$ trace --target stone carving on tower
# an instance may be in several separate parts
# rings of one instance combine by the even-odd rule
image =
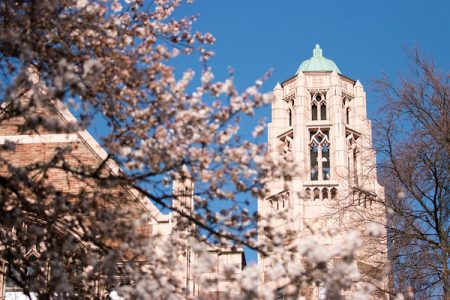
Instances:
[[[275,86],[274,91],[275,100],[272,104],[272,121],[268,127],[269,152],[278,152],[287,159],[292,160],[298,168],[300,175],[287,182],[279,180],[269,180],[268,188],[271,193],[269,197],[258,200],[258,210],[263,219],[283,207],[286,218],[280,218],[274,226],[287,233],[291,231],[300,232],[295,243],[301,245],[304,237],[328,228],[343,234],[355,229],[362,233],[363,245],[355,262],[361,275],[359,280],[386,288],[386,278],[382,271],[386,258],[386,237],[376,240],[364,234],[370,223],[386,224],[385,209],[376,200],[384,195],[384,188],[377,183],[375,167],[375,153],[372,148],[371,125],[366,113],[366,95],[360,82],[343,75],[334,62],[324,57],[320,46],[316,45],[312,57],[301,64],[294,76]],[[258,262],[260,269],[260,284],[282,289],[286,283],[273,281],[269,275],[266,259],[260,256]],[[313,287],[301,292],[302,299],[321,299],[320,288]],[[265,238],[264,229],[259,227],[259,240],[262,245]],[[381,299],[385,296],[379,291],[373,293],[374,299]],[[331,241],[324,239],[323,244],[325,248]]]

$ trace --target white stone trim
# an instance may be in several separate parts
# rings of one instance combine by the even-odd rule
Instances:
[[[44,143],[42,144],[59,143],[67,143],[79,141],[78,134],[70,133],[72,134],[52,134],[30,135],[18,135],[0,136],[0,144],[5,144],[8,140],[8,142],[12,142],[18,144],[37,144]]]
[[[74,132],[70,134],[54,134],[30,135],[0,136],[0,145],[8,141],[18,144],[53,143],[71,142],[78,141],[84,143],[99,160],[100,162],[108,158],[108,154],[104,149],[87,130],[75,130],[78,121],[65,105],[60,100],[55,100],[51,102],[54,105],[60,116]],[[156,223],[160,220],[164,222],[171,216],[163,214],[150,200],[135,189],[131,189],[127,188],[128,192],[148,211],[153,219],[151,223]],[[106,167],[114,174],[118,174],[121,170],[117,163],[110,159],[107,160]],[[0,116],[8,109],[9,102],[4,102],[0,104]],[[38,92],[45,93],[47,92],[45,86],[41,86]],[[35,92],[34,88],[31,93]]]

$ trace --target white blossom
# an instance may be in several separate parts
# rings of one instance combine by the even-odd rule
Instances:
[[[77,8],[83,8],[90,2],[87,0],[77,0],[76,5]]]

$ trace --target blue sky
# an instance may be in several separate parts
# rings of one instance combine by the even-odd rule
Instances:
[[[399,0],[358,1],[354,0],[336,1],[313,1],[289,0],[283,1],[257,0],[195,0],[193,5],[183,7],[179,13],[183,15],[199,13],[199,18],[194,26],[194,30],[212,33],[218,41],[211,49],[217,53],[210,63],[218,80],[225,79],[229,65],[235,69],[235,81],[237,86],[242,89],[251,84],[269,69],[273,69],[273,74],[265,85],[265,90],[270,91],[278,81],[282,81],[292,76],[302,61],[311,57],[314,45],[319,42],[324,52],[324,56],[333,60],[338,66],[343,74],[353,79],[359,79],[366,88],[369,119],[375,115],[377,107],[384,103],[371,90],[371,80],[380,76],[383,72],[394,78],[409,67],[405,49],[419,45],[424,54],[431,56],[437,65],[446,71],[449,69],[450,29],[448,14],[450,10],[450,1],[438,0],[423,1]],[[270,122],[270,107],[259,110],[254,120],[247,120],[252,126],[259,117],[266,117]],[[254,261],[256,257],[255,252],[247,251],[247,261]],[[186,65],[174,65],[181,71]],[[265,135],[260,141],[265,143]]]
[[[450,30],[448,15],[450,8],[450,1],[438,0],[427,1],[399,0],[358,1],[354,0],[336,1],[314,1],[288,0],[284,1],[266,0],[195,0],[193,5],[183,8],[183,13],[199,13],[199,19],[194,26],[195,30],[212,32],[218,42],[211,48],[217,53],[211,62],[216,74],[226,76],[227,66],[233,66],[236,71],[236,80],[242,88],[251,84],[268,69],[273,68],[273,74],[266,85],[267,90],[271,90],[277,81],[281,81],[293,75],[301,61],[311,57],[314,44],[319,43],[324,51],[324,56],[333,59],[343,73],[351,78],[360,80],[368,91],[369,113],[375,108],[376,100],[369,90],[371,80],[383,72],[394,77],[400,72],[406,70],[408,65],[404,49],[417,45],[427,54],[432,56],[437,64],[448,70],[449,66]]]

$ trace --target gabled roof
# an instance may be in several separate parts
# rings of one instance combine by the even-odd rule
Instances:
[[[104,148],[103,148],[87,130],[78,130],[74,133],[79,136],[80,141],[84,143],[99,160],[101,162],[107,159],[108,155]],[[149,211],[151,216],[159,222],[162,218],[164,221],[169,217],[162,214],[160,210],[146,197],[144,196],[135,189],[131,188],[125,188],[134,198],[138,200],[142,207]],[[55,101],[54,106],[63,120],[65,120],[67,124],[73,124],[77,122],[77,120],[75,117],[67,108],[63,103],[59,101]],[[122,172],[120,168],[116,162],[110,159],[107,160],[106,166],[112,174],[118,174]]]
[[[61,101],[57,100],[53,100],[49,102],[49,108],[67,125],[67,132],[64,134],[65,138],[65,142],[80,142],[86,146],[90,153],[101,163],[107,160],[104,165],[112,175],[116,175],[120,174],[121,170],[118,164],[113,160],[108,158],[108,154],[105,150],[86,129],[79,130],[74,125],[79,122],[75,117]],[[141,207],[148,211],[154,222],[168,222],[171,215],[165,215],[146,197],[134,188],[124,187],[125,189],[133,198],[137,200]],[[17,136],[0,136],[0,143],[5,143],[7,140],[18,143],[23,143],[24,138],[28,140],[32,139],[34,142],[45,143],[54,140],[56,136],[63,136],[60,134],[41,134],[37,134],[32,136],[15,135]],[[39,92],[46,93],[46,88],[39,82],[38,84],[39,79],[34,79],[32,82],[38,87],[26,91],[22,94],[24,99],[20,101],[29,101],[34,93]],[[8,110],[9,102],[4,102],[1,104],[0,115],[7,114]]]

